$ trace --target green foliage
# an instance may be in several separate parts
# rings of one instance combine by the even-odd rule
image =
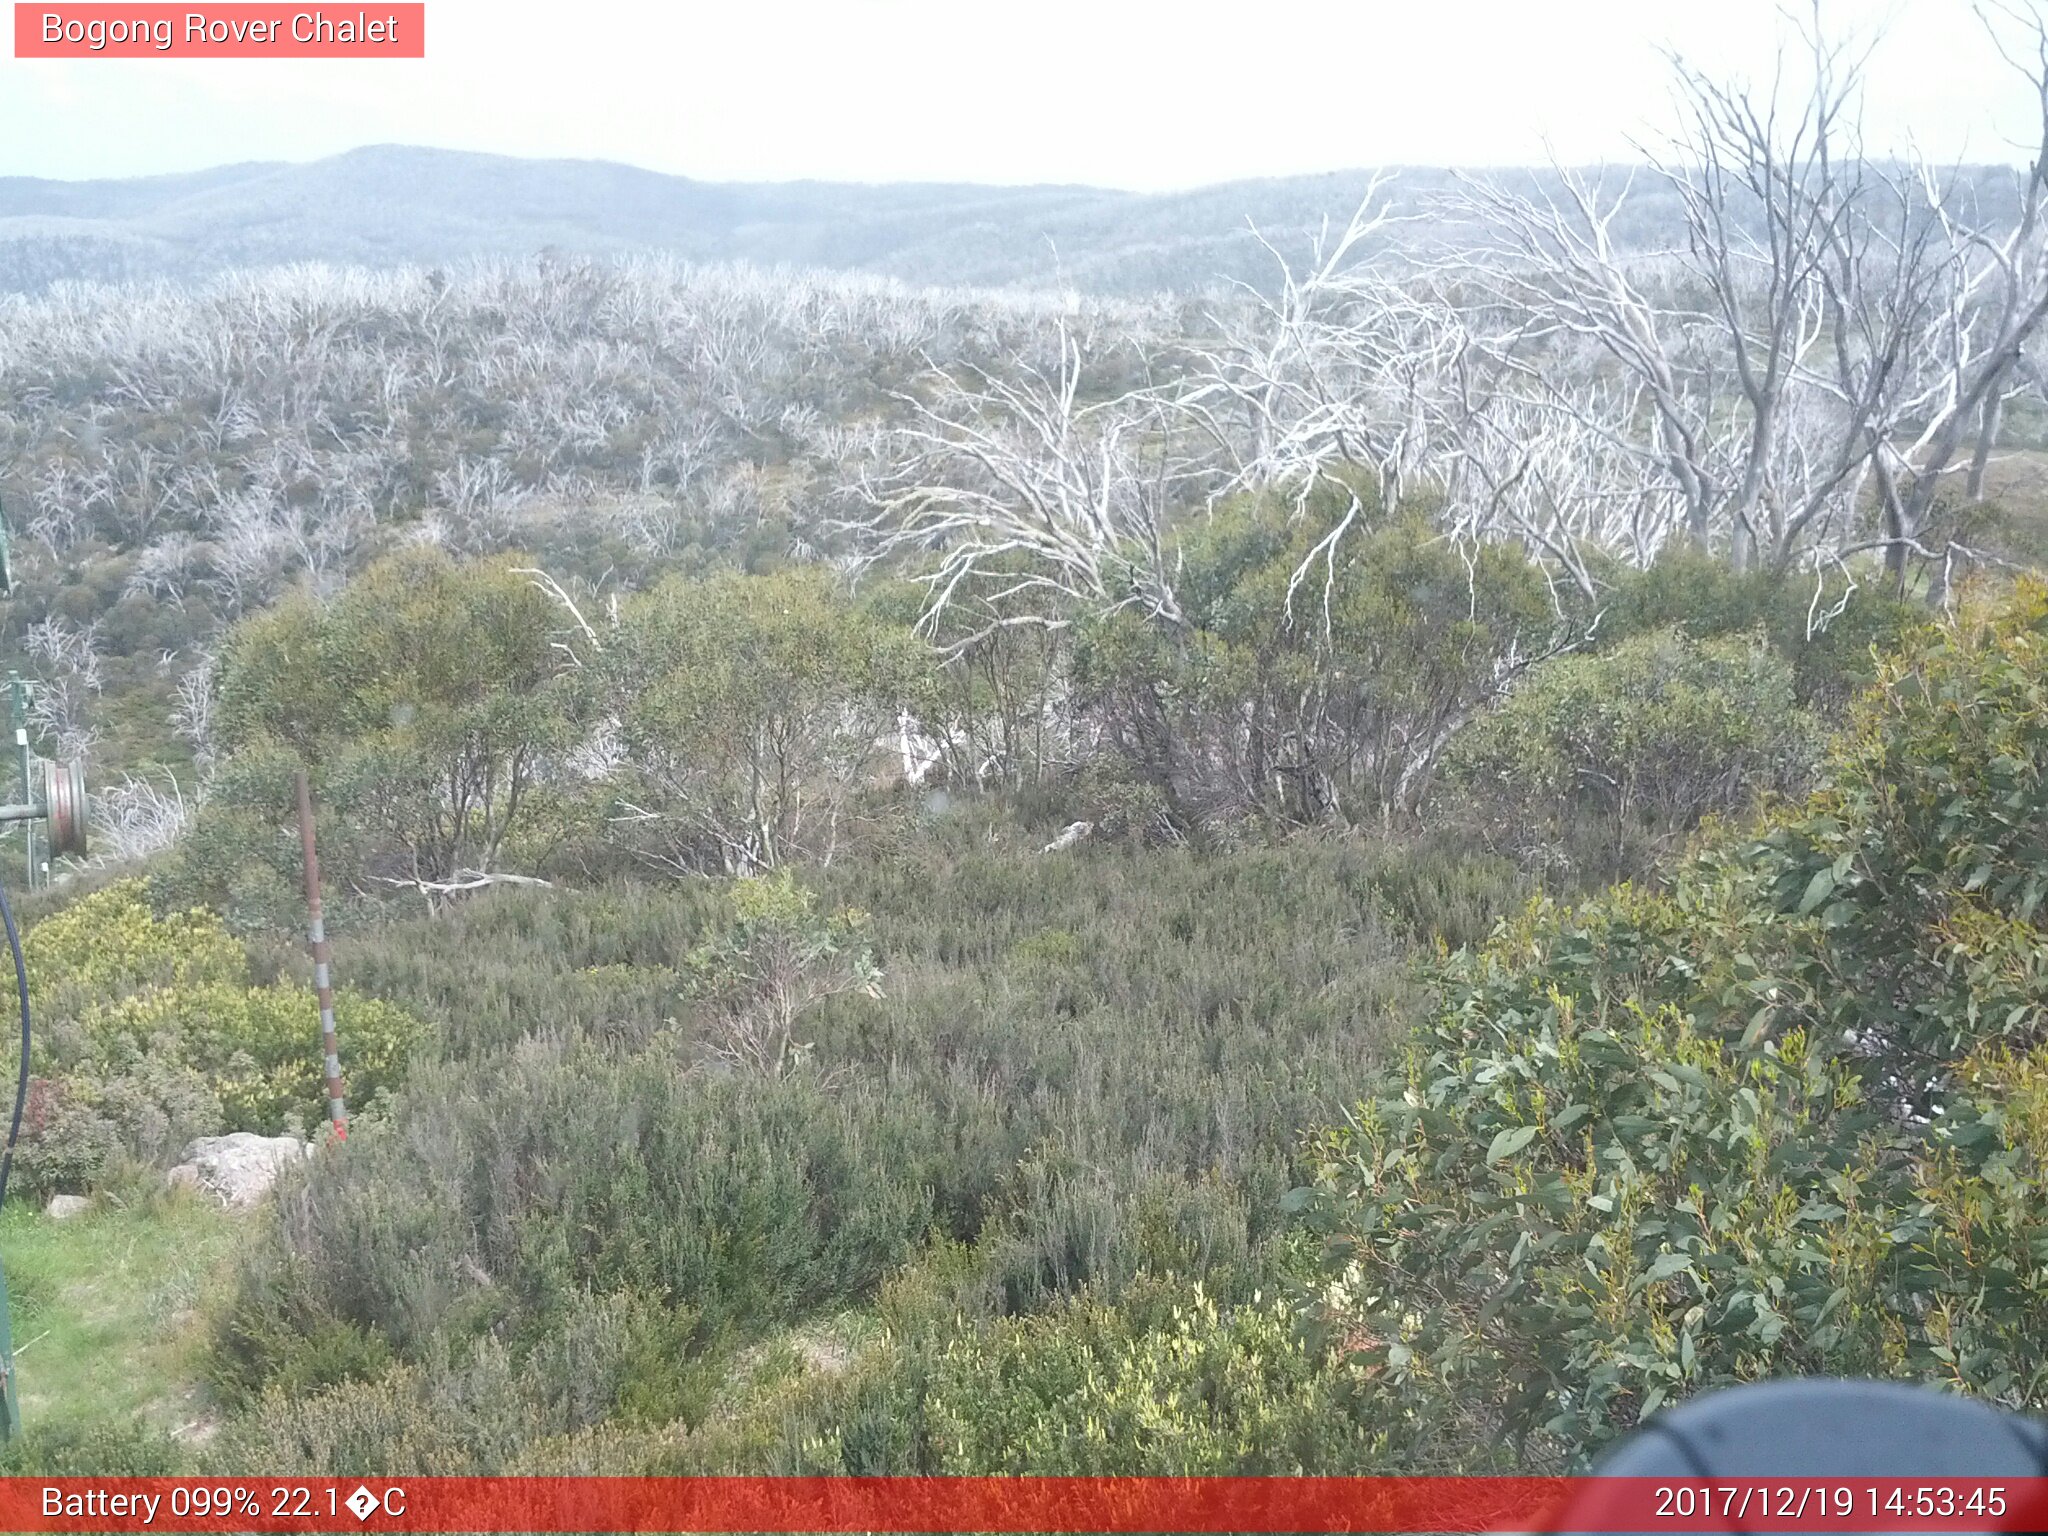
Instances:
[[[904,1343],[857,1376],[832,1407],[828,1423],[806,1435],[793,1462],[803,1471],[849,1474],[979,1474],[1195,1476],[1359,1472],[1378,1468],[1379,1438],[1361,1395],[1362,1378],[1302,1336],[1294,1306],[1277,1297],[1255,1295],[1235,1306],[1222,1306],[1199,1284],[1157,1284],[1120,1307],[1084,1299],[1038,1315]]]
[[[256,1464],[284,1475],[515,1474],[535,1468],[620,1471],[619,1465],[580,1466],[552,1442],[606,1424],[652,1419],[666,1425],[696,1418],[706,1407],[701,1378],[680,1358],[680,1339],[689,1333],[688,1320],[641,1296],[625,1294],[581,1297],[558,1334],[525,1346],[487,1339],[463,1346],[460,1362],[429,1370],[410,1365],[370,1370],[357,1341],[342,1346],[342,1357],[327,1363],[346,1372],[320,1383],[280,1376],[209,1451],[209,1462],[232,1475]]]
[[[165,1477],[190,1473],[192,1461],[188,1448],[165,1429],[150,1425],[115,1421],[62,1426],[57,1429],[26,1426],[23,1436],[0,1447],[0,1475],[15,1477]]]
[[[86,1004],[111,1004],[143,993],[216,985],[242,979],[248,970],[245,952],[213,913],[195,908],[158,915],[150,906],[138,881],[122,881],[79,899],[35,923],[23,941],[32,995],[45,1016],[72,1017]]]
[[[224,1129],[271,1133],[288,1124],[303,1128],[324,1119],[326,1098],[318,1016],[307,987],[291,982],[263,988],[217,983],[201,987],[157,989],[89,1012],[82,1019],[91,1064],[102,1072],[130,1073],[168,1052],[196,1067],[219,1101]],[[370,1111],[395,1084],[424,1034],[419,1021],[387,1002],[343,994],[336,999],[337,1038],[346,1042],[346,1075],[352,1108]]]
[[[692,1075],[662,1046],[622,1059],[599,1048],[536,1040],[501,1060],[415,1074],[404,1128],[366,1127],[316,1167],[281,1269],[256,1271],[228,1328],[248,1386],[266,1382],[278,1367],[262,1346],[283,1331],[245,1322],[271,1313],[274,1283],[314,1299],[299,1313],[316,1326],[328,1319],[379,1333],[400,1353],[416,1359],[489,1328],[546,1333],[572,1312],[584,1291],[632,1290],[701,1312],[708,1330],[744,1320],[756,1327],[866,1290],[905,1258],[931,1221],[930,1171],[939,1155],[933,1125],[874,1090],[827,1094],[806,1079]]]
[[[416,1070],[383,1118],[316,1160],[284,1226],[249,1260],[220,1339],[223,1377],[239,1400],[346,1368],[334,1411],[451,1393],[475,1340],[490,1336],[516,1351],[561,1338],[587,1300],[631,1292],[691,1320],[661,1355],[673,1377],[818,1315],[876,1302],[934,1242],[963,1257],[921,1306],[918,1338],[931,1343],[964,1318],[1030,1313],[1095,1286],[1108,1299],[1145,1275],[1200,1279],[1227,1310],[1270,1282],[1283,1192],[1308,1174],[1292,1149],[1299,1128],[1333,1112],[1410,997],[1405,932],[1481,922],[1482,883],[1441,887],[1433,853],[1312,841],[1226,854],[1090,843],[1062,857],[1039,856],[1042,833],[939,821],[812,874],[816,900],[788,877],[587,892],[500,891],[447,914],[368,933],[349,952],[352,977],[448,1025],[451,1062]],[[885,996],[822,999],[802,1023],[806,1067],[779,1077],[731,1070],[705,1052],[696,1018],[666,1023],[689,960],[765,923],[804,930],[849,907],[867,913],[860,940],[890,976]],[[773,1425],[692,1432],[688,1465],[756,1470],[793,1465],[798,1445]],[[373,1337],[413,1374],[391,1386],[355,1343]],[[803,1421],[832,1434],[839,1408],[825,1403]],[[606,1420],[660,1415],[658,1393]],[[549,1443],[565,1460],[601,1453],[579,1440]],[[309,1363],[300,1340],[333,1346]]]
[[[1079,627],[1074,650],[1074,679],[1082,701],[1103,716],[1124,759],[1184,816],[1199,819],[1257,809],[1296,821],[1374,818],[1413,808],[1441,752],[1469,714],[1492,696],[1506,655],[1539,648],[1554,626],[1540,573],[1519,551],[1497,544],[1463,552],[1413,518],[1390,518],[1325,487],[1300,511],[1277,499],[1241,499],[1219,508],[1181,539],[1179,588],[1189,627],[1178,633],[1123,611]]]
[[[906,626],[853,601],[817,570],[792,570],[768,576],[722,575],[699,581],[670,579],[626,603],[603,656],[603,687],[628,756],[628,800],[647,815],[636,827],[647,854],[672,868],[749,873],[798,857],[829,858],[847,827],[855,797],[883,760],[877,746],[894,728],[900,711],[933,692],[937,672],[927,649]]]
[[[800,1066],[814,1047],[794,1036],[800,1020],[833,996],[856,991],[870,997],[880,997],[880,973],[864,940],[865,914],[848,909],[828,914],[819,912],[816,897],[786,870],[740,880],[731,887],[729,924],[688,958],[691,991],[707,1044],[725,1061],[773,1077]]]
[[[282,741],[309,762],[323,764],[338,752],[375,738],[399,754],[460,752],[473,737],[485,752],[530,738],[539,721],[530,704],[556,668],[548,637],[561,618],[545,594],[512,568],[512,558],[462,565],[437,550],[418,546],[377,562],[326,604],[308,592],[295,595],[233,631],[222,653],[219,690],[222,734],[229,748],[262,736]]]
[[[98,1107],[99,1085],[39,1078],[32,1080],[10,1176],[10,1190],[39,1205],[54,1193],[90,1189],[125,1152],[122,1129]],[[163,1116],[167,1130],[173,1125],[170,1115]],[[211,1129],[218,1110],[215,1117],[205,1119],[205,1128]]]
[[[1740,811],[1766,793],[1792,793],[1804,788],[1820,748],[1820,732],[1812,716],[1794,704],[1793,667],[1758,636],[1693,641],[1680,631],[1657,629],[1595,653],[1562,657],[1536,670],[1520,688],[1463,734],[1450,751],[1445,778],[1490,815],[1506,840],[1553,838],[1576,819],[1599,819],[1666,833],[1691,829],[1707,814]]]
[[[285,829],[295,824],[294,776],[304,766],[289,745],[263,738],[247,743],[215,768],[207,800],[174,848],[149,871],[151,898],[161,910],[203,909],[218,913],[231,933],[247,935],[288,933],[304,923],[305,912],[300,851]],[[322,816],[318,836],[325,877],[355,861],[342,845],[351,840],[349,823]],[[337,892],[328,909],[346,905],[347,898]]]
[[[1459,547],[1358,484],[1180,508],[1160,533],[1182,615],[1053,613],[957,605],[915,634],[926,590],[871,571],[855,594],[825,573],[846,428],[897,424],[915,375],[1027,354],[1050,333],[1032,305],[918,310],[882,338],[853,292],[783,299],[716,275],[698,288],[556,262],[454,282],[412,276],[337,299],[291,283],[241,291],[250,346],[143,348],[126,362],[28,355],[3,474],[48,514],[8,622],[100,625],[99,763],[205,769],[196,819],[149,880],[52,912],[29,937],[45,1056],[15,1174],[24,1195],[98,1186],[96,1212],[62,1228],[102,1272],[178,1270],[182,1290],[122,1283],[130,1312],[201,1313],[225,1424],[210,1450],[65,1425],[6,1458],[18,1470],[542,1471],[1408,1471],[1580,1455],[1675,1393],[1773,1371],[1864,1369],[2038,1403],[2048,1074],[2041,979],[2043,697],[2039,598],[1936,637],[1902,604],[1675,549],[1646,572],[1604,568],[1586,604],[1513,547]],[[311,1122],[320,1112],[315,1012],[278,950],[252,964],[232,935],[296,930],[301,913],[290,784],[312,770],[342,961],[341,1046],[360,1123],[230,1239],[173,1210],[153,1244],[103,1220],[193,1134]],[[1878,678],[1818,796],[1743,836],[1718,830],[1665,888],[1528,911],[1478,955],[1440,958],[1444,1010],[1346,1127],[1317,1139],[1421,1002],[1414,950],[1480,943],[1530,884],[1478,831],[1569,845],[1577,882],[1763,790],[1802,790],[1816,728]],[[132,1380],[192,1380],[94,1333],[111,1297],[53,1283],[18,1230],[21,1316],[58,1331],[26,1358],[112,1362],[107,1418],[165,1417]],[[228,510],[277,512],[275,561],[212,560],[222,502],[285,461],[307,472]],[[561,392],[505,353],[571,336],[598,433],[546,434]],[[1276,1297],[1309,1283],[1283,1192],[1307,1182],[1337,1259],[1306,1330]],[[176,654],[204,655],[231,615],[206,732],[166,743]],[[893,741],[906,707],[941,753],[913,826]],[[584,629],[521,565],[621,597]],[[221,334],[229,296],[148,300],[191,336]],[[1080,385],[1091,401],[1138,386],[1142,348],[1121,348]],[[471,875],[515,870],[580,887],[453,898]],[[312,335],[431,366],[326,369]],[[464,550],[536,553],[467,563],[409,544],[427,513]],[[1017,551],[984,567],[1035,601],[1042,569]],[[647,322],[679,315],[713,344],[667,346]],[[1057,856],[1035,851],[1078,816],[1095,832]],[[243,1246],[228,1286],[190,1255]],[[1626,825],[1604,862],[1571,840]],[[1449,753],[1457,797],[1426,798]],[[316,555],[321,576],[265,612]]]
[[[213,1387],[231,1403],[246,1396],[260,1367],[262,1385],[278,1396],[302,1401],[315,1393],[347,1383],[376,1380],[394,1363],[391,1348],[382,1335],[319,1309],[290,1275],[280,1275],[257,1305],[239,1305],[218,1327],[210,1372]]]
[[[141,881],[106,886],[31,927],[24,945],[43,1026],[39,1077],[27,1108],[17,1164],[22,1191],[36,1198],[58,1189],[90,1188],[124,1154],[158,1165],[174,1159],[192,1138],[236,1129],[268,1134],[317,1123],[324,1115],[325,1095],[318,1015],[309,987],[288,982],[252,987],[247,955],[216,915],[198,908],[158,916],[149,906]],[[355,1108],[371,1110],[394,1085],[425,1036],[418,1019],[388,1002],[340,993],[337,1018]]]
[[[1838,578],[1816,587],[1811,578],[1768,569],[1734,570],[1726,561],[1686,543],[1671,543],[1647,569],[1616,567],[1603,571],[1599,634],[1605,644],[1617,644],[1649,632],[1673,628],[1698,641],[1761,634],[1791,664],[1797,701],[1803,706],[1836,714],[1876,675],[1877,657],[1893,650],[1929,621],[1926,607],[1868,587],[1850,592]]]
[[[567,729],[552,682],[559,658],[552,641],[562,616],[511,557],[465,565],[421,546],[378,561],[329,601],[303,590],[233,629],[222,646],[218,677],[220,745],[227,760],[172,880],[181,892],[260,919],[272,916],[296,853],[279,831],[291,821],[291,772],[301,765],[313,771],[322,811],[322,862],[340,883],[413,885],[427,891],[466,872],[493,870],[512,836],[534,817],[547,756],[565,744]]]
[[[1443,1013],[1417,1037],[1408,1064],[1321,1141],[1318,1209],[1339,1259],[1322,1310],[1385,1375],[1387,1419],[1415,1457],[1436,1448],[1473,1467],[1584,1455],[1680,1393],[1791,1371],[1921,1376],[2019,1407],[2048,1391],[2048,1356],[2031,1321],[2047,1303],[2037,1256],[2048,1218],[2041,1112],[2047,994],[2036,917],[2048,870],[2041,787],[2048,764],[2048,593],[2028,584],[1995,611],[1975,611],[1887,662],[1810,802],[1772,817],[1758,836],[1725,833],[1677,871],[1668,895],[1622,889],[1572,910],[1540,904],[1481,953],[1445,965]]]
[[[2034,1347],[2015,1336],[2043,1091],[2029,953],[2030,653],[2003,679],[1922,645],[1911,665],[1949,700],[1854,732],[1821,797],[1742,843],[1723,835],[1664,893],[1534,909],[1477,956],[1439,958],[1450,1008],[1348,1128],[1317,1138],[1417,1006],[1415,949],[1476,943],[1527,896],[1528,878],[1471,836],[1474,784],[1490,774],[1500,818],[1592,813],[1681,826],[1791,778],[1821,706],[1768,604],[1703,592],[1698,622],[1658,622],[1649,584],[1587,654],[1539,664],[1492,714],[1504,681],[1563,632],[1538,570],[1513,550],[1461,551],[1361,501],[1354,524],[1343,499],[1231,504],[1177,532],[1187,624],[1114,618],[984,637],[940,667],[889,587],[856,599],[814,570],[673,580],[623,601],[592,642],[513,568],[409,552],[324,604],[304,595],[238,631],[221,673],[226,754],[198,825],[152,885],[160,904],[221,912],[154,917],[132,886],[38,941],[65,1075],[42,1086],[28,1184],[72,1188],[204,1130],[318,1115],[310,1000],[271,970],[257,987],[233,931],[297,922],[290,773],[312,764],[348,942],[340,1031],[354,1098],[377,1112],[289,1179],[208,1324],[213,1385],[231,1415],[207,1462],[227,1469],[1250,1472],[1413,1470],[1575,1454],[1697,1384],[1811,1366],[1933,1372],[2010,1397],[2034,1390]],[[1096,835],[1060,853],[989,798],[881,816],[903,707],[943,739],[945,762],[1016,782],[1024,759],[1049,828],[1086,815]],[[351,890],[545,861],[564,837],[611,882],[595,889],[495,890],[410,920],[355,927]],[[1463,775],[1456,823],[1384,837],[1257,838],[1260,823],[1391,821],[1415,810],[1447,750]],[[1293,1304],[1312,1271],[1283,1197],[1305,1183],[1339,1261],[1304,1327]],[[1894,792],[1984,710],[2021,722],[1914,793]],[[1971,865],[1951,871],[1925,822],[1944,804]],[[578,647],[574,692],[555,676],[558,637]],[[1043,735],[1111,749],[1067,764]],[[683,879],[619,879],[626,858]],[[1967,1252],[1941,1211],[1972,1210]]]
[[[1812,916],[1830,941],[1807,961],[1799,980],[1831,1030],[1849,1030],[1895,1059],[1913,1080],[1939,1078],[1943,1063],[1990,1035],[2024,1046],[2041,1038],[2039,922],[2048,880],[2048,829],[2043,825],[2048,769],[2048,589],[2029,579],[1997,607],[1979,605],[1882,664],[1876,689],[1857,713],[1832,779],[1805,816],[1775,830],[1768,841],[1770,899],[1778,911]]]

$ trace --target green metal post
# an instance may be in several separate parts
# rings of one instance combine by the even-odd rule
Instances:
[[[11,1336],[11,1325],[4,1271],[0,1268],[0,1443],[17,1437],[21,1429]],[[33,801],[26,717],[26,689],[17,671],[9,676],[12,721],[14,726],[22,791],[21,804],[26,805]],[[35,884],[35,841],[33,820],[22,820],[27,885],[32,889]]]
[[[11,719],[18,758],[20,781],[20,802],[27,805],[36,799],[32,779],[32,759],[27,728],[27,689],[18,672],[10,672]],[[34,821],[23,821],[26,888],[33,890],[37,884]]]
[[[22,1431],[11,1335],[11,1328],[4,1272],[0,1270],[0,1442],[12,1441]]]
[[[21,1426],[4,1268],[0,1270],[0,1441],[12,1441],[20,1435]],[[28,745],[25,689],[17,671],[10,673],[11,704],[21,771],[22,804],[27,805],[35,799],[29,775],[30,757]],[[0,595],[11,594],[13,583],[9,542],[4,516],[0,516]],[[32,822],[24,821],[25,861],[30,886],[34,884],[35,861]]]

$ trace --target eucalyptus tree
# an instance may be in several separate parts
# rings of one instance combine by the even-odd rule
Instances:
[[[330,832],[336,872],[365,886],[413,890],[435,905],[448,894],[520,875],[503,864],[508,848],[529,827],[569,736],[560,693],[551,684],[562,664],[551,640],[556,607],[514,563],[503,559],[460,565],[438,550],[417,546],[377,562],[330,600],[304,589],[229,631],[213,673],[214,700],[190,722],[226,757],[225,782],[236,783],[235,760],[309,766],[324,800],[339,813]],[[271,771],[246,806],[232,792],[208,802],[208,812],[283,814],[277,774]]]
[[[829,864],[859,815],[861,794],[884,779],[905,710],[927,712],[933,682],[930,650],[905,626],[850,596],[816,566],[760,577],[728,572],[703,581],[672,577],[624,601],[600,651],[591,649],[590,675],[604,714],[601,733],[616,736],[619,768],[613,830],[639,857],[665,871],[754,874],[798,860]]]

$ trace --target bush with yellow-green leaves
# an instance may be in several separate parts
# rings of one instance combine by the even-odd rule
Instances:
[[[289,981],[253,986],[248,956],[215,914],[199,909],[160,914],[152,909],[141,881],[124,881],[82,898],[31,928],[24,946],[40,1026],[32,1089],[16,1163],[17,1187],[31,1196],[89,1187],[124,1158],[157,1165],[175,1157],[192,1137],[238,1130],[275,1134],[316,1124],[325,1110],[319,1018],[309,989]],[[419,1021],[390,1003],[343,994],[336,999],[352,1102],[366,1108],[393,1085],[425,1033]]]
[[[1373,1419],[1369,1376],[1334,1364],[1326,1345],[1304,1334],[1290,1299],[1258,1294],[1228,1306],[1195,1284],[1161,1280],[1141,1284],[1115,1305],[1087,1296],[1037,1315],[941,1329],[935,1336],[902,1341],[848,1381],[821,1425],[808,1429],[789,1464],[807,1473],[882,1473],[1201,1476],[1360,1472],[1381,1468],[1384,1438]]]

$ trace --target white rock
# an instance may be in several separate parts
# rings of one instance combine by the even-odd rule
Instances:
[[[90,1201],[87,1197],[69,1194],[59,1194],[52,1196],[44,1213],[53,1220],[64,1220],[83,1213],[90,1208]]]
[[[197,1139],[186,1148],[183,1163],[169,1170],[166,1181],[173,1185],[205,1189],[230,1207],[245,1208],[258,1202],[269,1190],[283,1169],[311,1154],[309,1145],[292,1136],[265,1137],[242,1131],[227,1135]]]

